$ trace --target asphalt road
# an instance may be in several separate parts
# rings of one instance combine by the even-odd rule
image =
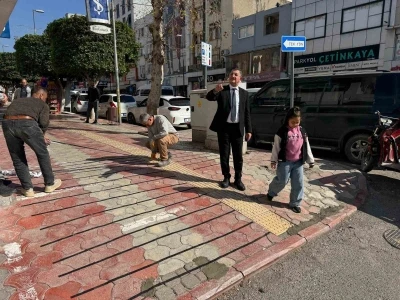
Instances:
[[[400,250],[393,247],[384,240],[383,233],[389,229],[396,229],[400,227],[400,173],[385,171],[374,171],[367,175],[370,195],[363,207],[350,218],[334,229],[283,258],[274,264],[218,298],[220,300],[234,300],[249,299],[253,300],[282,299],[286,300],[313,299],[323,300],[328,299],[345,299],[358,300],[381,299],[396,300],[400,299]],[[338,154],[315,152],[316,156],[337,160],[342,163],[346,163]]]

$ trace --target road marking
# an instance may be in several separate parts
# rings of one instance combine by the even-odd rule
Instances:
[[[185,210],[185,208],[180,206],[181,207],[174,208],[170,210],[159,213],[155,215],[150,216],[128,224],[124,225],[121,226],[122,233],[125,233],[134,229],[136,229],[143,226],[147,226],[151,224],[154,224],[167,219],[171,218],[176,217],[176,213],[181,212],[179,211]]]

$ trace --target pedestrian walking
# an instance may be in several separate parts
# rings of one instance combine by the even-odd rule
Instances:
[[[179,137],[177,131],[164,115],[157,115],[141,114],[140,117],[140,122],[148,128],[148,136],[149,140],[145,146],[151,150],[151,159],[155,160],[157,153],[160,153],[160,161],[158,164],[159,167],[163,167],[170,164],[171,155],[168,151],[169,147],[175,144],[179,141]]]
[[[303,165],[307,162],[312,169],[314,166],[314,159],[305,129],[300,125],[301,119],[301,113],[300,108],[294,107],[289,110],[285,119],[284,124],[277,132],[274,138],[274,144],[271,159],[271,168],[276,170],[276,176],[269,186],[269,190],[267,196],[268,200],[270,201],[281,192],[288,182],[291,181],[291,188],[289,208],[296,213],[301,213],[300,205],[304,195],[303,170]]]
[[[21,80],[21,87],[17,88],[14,94],[14,99],[24,98],[28,98],[31,97],[31,88],[28,86],[27,81],[25,78]]]
[[[230,72],[229,79],[229,85],[223,86],[219,84],[206,95],[207,100],[212,101],[217,101],[218,107],[215,115],[210,127],[210,130],[217,132],[222,174],[224,178],[220,185],[223,189],[229,186],[231,177],[229,164],[230,150],[232,148],[235,176],[234,186],[239,190],[244,191],[245,187],[241,180],[242,176],[243,160],[243,137],[245,132],[245,140],[249,141],[252,135],[252,129],[250,117],[249,100],[248,93],[243,89],[238,87],[241,81],[242,73],[239,69],[234,69]]]
[[[47,91],[42,88],[37,88],[31,98],[19,98],[13,101],[9,106],[5,114],[2,124],[3,131],[9,152],[17,175],[22,185],[21,193],[25,196],[30,197],[34,197],[34,192],[25,151],[24,144],[26,144],[35,152],[44,180],[46,193],[52,192],[61,186],[61,180],[54,177],[49,154],[47,146],[50,142],[44,135],[49,125],[49,107],[46,103],[47,95]]]
[[[95,119],[93,123],[91,124],[97,124],[98,122],[98,107],[100,95],[100,91],[97,87],[98,82],[96,83],[95,84],[92,80],[89,84],[88,95],[88,102],[87,117],[85,123],[89,123],[89,121],[91,114],[92,109],[94,109]]]

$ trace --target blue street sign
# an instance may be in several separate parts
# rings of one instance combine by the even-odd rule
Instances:
[[[91,23],[95,23],[110,24],[110,9],[109,0],[86,0],[86,5],[88,20]]]
[[[302,52],[306,51],[306,37],[304,36],[282,36],[281,39],[281,51],[284,52]]]
[[[9,40],[10,36],[10,30],[9,21],[8,21],[5,26],[0,36],[0,38],[8,38]]]

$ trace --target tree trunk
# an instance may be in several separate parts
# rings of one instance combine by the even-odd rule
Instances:
[[[60,108],[60,114],[63,110],[63,101],[65,93],[62,82],[60,78],[58,78],[57,77],[56,82],[58,88],[57,95],[57,101],[59,102]]]
[[[154,115],[157,114],[157,110],[159,106],[159,101],[161,94],[161,88],[163,76],[164,54],[164,48],[163,35],[161,25],[165,3],[165,0],[151,0],[153,8],[153,15],[154,21],[149,27],[150,33],[152,34],[153,44],[152,56],[151,60],[152,64],[151,79],[151,89],[148,100],[147,105],[147,112]]]
[[[73,81],[68,80],[66,84],[65,89],[64,97],[62,100],[62,105],[61,112],[63,112],[66,106],[69,107],[70,112],[72,111],[71,102],[71,92],[70,94]]]

